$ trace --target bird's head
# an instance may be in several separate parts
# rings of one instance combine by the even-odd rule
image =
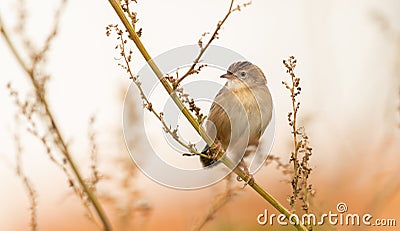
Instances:
[[[229,82],[233,82],[232,84],[236,85],[235,82],[243,82],[250,86],[263,84],[264,86],[267,82],[266,78],[261,69],[255,65],[247,61],[240,61],[238,62],[232,63],[229,67],[226,73],[221,76],[221,78],[225,78],[227,79],[229,85]]]

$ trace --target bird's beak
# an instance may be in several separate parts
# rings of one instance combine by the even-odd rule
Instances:
[[[220,76],[220,78],[233,79],[237,77],[233,74],[228,72],[227,73]]]

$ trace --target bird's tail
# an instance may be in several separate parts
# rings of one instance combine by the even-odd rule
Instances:
[[[203,166],[206,167],[207,167],[214,164],[214,163],[219,162],[213,159],[209,158],[208,158],[201,156],[200,155],[200,160]],[[208,155],[210,148],[210,146],[208,145],[206,145],[202,152],[202,154],[204,154]]]

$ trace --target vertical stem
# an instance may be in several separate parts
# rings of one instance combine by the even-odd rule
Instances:
[[[297,123],[296,125],[297,119],[297,111],[295,87],[295,78],[293,73],[290,73],[292,82],[292,86],[290,90],[291,94],[292,105],[293,113],[292,129],[293,137],[293,141],[294,149],[292,158],[293,164],[294,174],[293,179],[294,183],[292,184],[293,190],[293,197],[290,204],[292,211],[294,208],[298,193],[297,187],[298,181],[298,170],[299,166],[298,159],[298,152],[299,146],[298,148],[297,133]]]

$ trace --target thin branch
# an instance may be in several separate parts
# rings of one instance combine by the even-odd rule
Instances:
[[[209,209],[206,214],[202,218],[191,230],[194,231],[200,231],[206,224],[212,220],[218,211],[228,203],[237,195],[237,191],[241,190],[243,188],[241,187],[232,188],[231,186],[232,180],[231,174],[229,174],[227,180],[227,184],[225,192],[221,193],[221,194],[216,196],[213,201]]]
[[[308,184],[308,179],[312,170],[309,163],[310,158],[312,154],[312,149],[309,145],[309,138],[307,135],[303,126],[299,127],[297,125],[297,118],[300,105],[296,98],[301,93],[300,78],[295,75],[294,71],[297,61],[294,56],[290,56],[288,60],[284,60],[283,62],[287,70],[286,72],[290,75],[291,85],[284,81],[282,83],[290,92],[292,107],[292,111],[288,113],[288,119],[289,125],[292,129],[293,143],[293,150],[291,154],[290,162],[293,162],[293,175],[291,181],[293,192],[290,198],[290,206],[292,211],[294,211],[297,199],[302,200],[302,210],[307,214],[309,214],[310,206],[310,196],[313,196],[314,192],[311,184]],[[313,227],[308,222],[306,225],[310,231]]]
[[[0,17],[0,32],[3,37],[4,38],[6,43],[9,47],[12,53],[16,59],[19,64],[26,73],[30,73],[31,71],[25,63],[20,55],[16,49],[9,36],[5,29],[1,16]]]
[[[15,171],[18,177],[20,178],[27,193],[30,204],[30,209],[29,207],[30,215],[30,219],[29,226],[32,231],[34,231],[38,230],[37,215],[37,194],[31,181],[24,172],[23,170],[21,157],[23,152],[22,147],[20,141],[20,137],[16,134],[15,133],[14,138],[16,149],[16,164]]]
[[[290,92],[292,111],[288,113],[288,117],[289,125],[292,130],[293,143],[294,149],[291,154],[290,162],[293,162],[293,171],[294,175],[292,181],[293,194],[290,200],[290,206],[293,211],[295,204],[299,192],[298,187],[299,175],[299,165],[298,156],[300,145],[298,141],[297,119],[297,115],[300,103],[296,101],[296,97],[300,94],[301,88],[299,87],[299,83],[300,79],[295,77],[294,70],[296,66],[296,61],[292,55],[288,60],[284,60],[284,64],[287,68],[287,72],[290,76],[291,80],[291,85],[284,81],[282,83]]]
[[[63,13],[67,3],[67,0],[61,0],[61,2],[59,6],[56,10],[52,27],[43,44],[42,48],[37,51],[32,59],[33,61],[32,66],[33,72],[36,65],[36,63],[38,63],[43,60],[46,56],[45,54],[49,51],[51,45],[57,35],[60,22],[62,14]]]
[[[290,164],[282,161],[280,157],[272,154],[269,154],[265,162],[265,166],[268,166],[275,162],[276,166],[276,169],[281,170],[283,175],[288,175],[293,174],[293,170],[291,168]]]
[[[203,128],[185,106],[174,91],[172,87],[163,75],[161,71],[147,51],[141,41],[134,29],[125,15],[118,0],[109,0],[109,2],[112,6],[127,30],[131,38],[140,52],[160,81],[166,90],[177,106],[182,112],[194,128],[202,138],[210,147],[214,147],[214,142],[207,134]],[[225,164],[228,168],[232,169],[236,174],[246,182],[249,182],[249,184],[256,192],[266,200],[280,212],[289,218],[291,214],[284,206],[271,195],[263,189],[254,181],[250,181],[250,176],[245,173],[241,168],[236,168],[236,166],[227,156],[223,156],[224,152],[219,152],[217,157],[220,158],[220,161]],[[295,227],[299,230],[308,230],[304,226],[300,224],[296,224]]]
[[[97,170],[98,162],[98,148],[96,142],[96,132],[94,129],[95,117],[91,116],[89,120],[88,131],[88,136],[90,148],[90,165],[91,175],[89,179],[89,186],[91,190],[96,191],[96,186],[99,181],[100,181],[101,177],[101,176],[98,169]]]
[[[200,39],[198,43],[200,48],[200,51],[198,55],[193,62],[191,66],[187,72],[177,80],[176,84],[177,85],[173,87],[177,87],[185,78],[194,73],[195,69],[196,66],[202,57],[204,53],[208,48],[209,46],[218,36],[219,31],[225,22],[233,11],[233,5],[235,0],[231,0],[231,2],[228,11],[222,20],[218,22],[217,26],[212,35],[204,47],[202,44],[202,40]],[[206,34],[205,32],[203,36]]]

